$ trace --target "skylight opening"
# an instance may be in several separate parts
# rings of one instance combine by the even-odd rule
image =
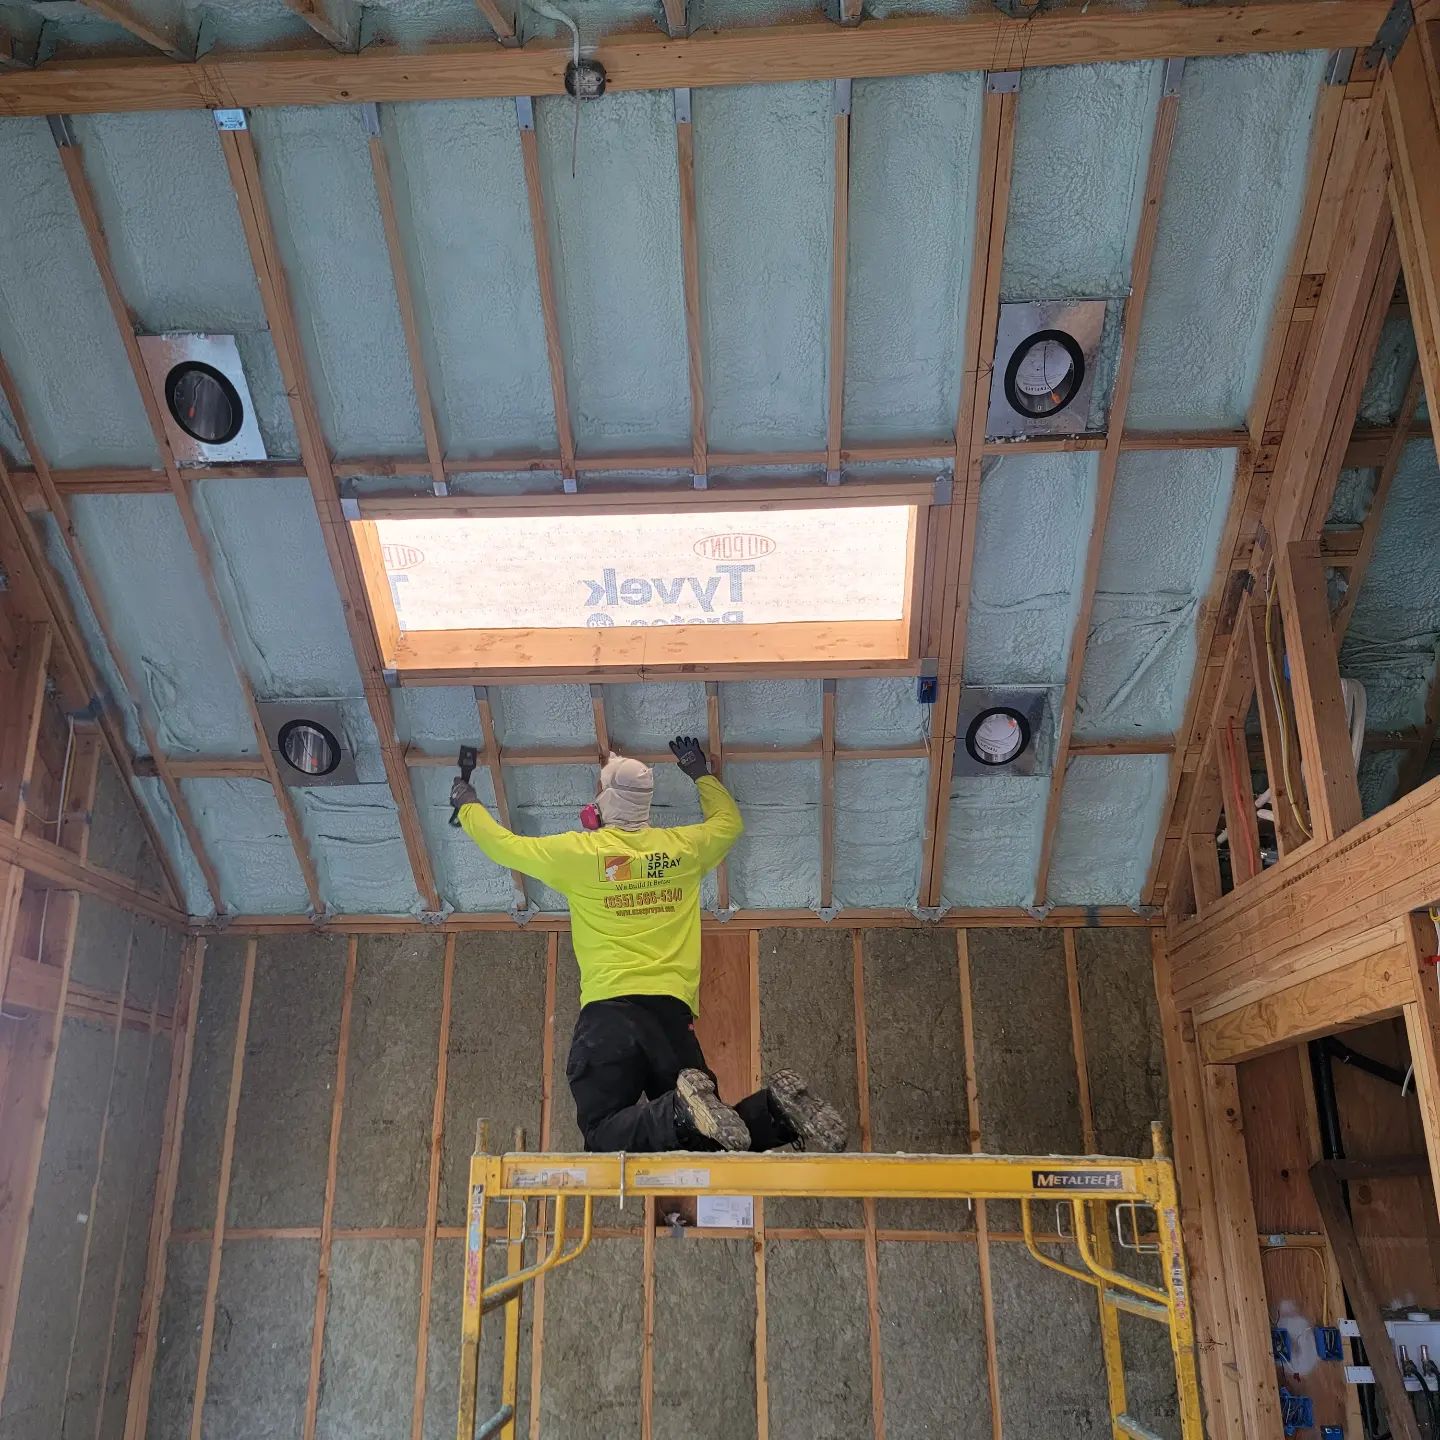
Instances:
[[[389,632],[394,669],[428,669],[443,655],[455,667],[552,668],[682,664],[681,651],[690,644],[697,664],[786,664],[820,658],[912,659],[917,565],[925,507],[903,503],[716,510],[693,505],[666,513],[631,510],[576,514],[555,509],[542,514],[385,518],[359,522],[362,559],[382,641]]]

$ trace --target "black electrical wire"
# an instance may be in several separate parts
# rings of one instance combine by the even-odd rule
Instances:
[[[1436,1382],[1436,1390],[1432,1392],[1426,1383],[1427,1405],[1429,1409],[1432,1436],[1440,1438],[1440,1369],[1427,1354],[1421,1361],[1422,1384],[1425,1378],[1433,1374]]]
[[[1412,1393],[1410,1399],[1417,1426],[1429,1429],[1431,1440],[1435,1440],[1434,1419],[1428,1386],[1414,1362],[1406,1355],[1401,1361],[1401,1369],[1403,1377],[1415,1380],[1420,1388],[1420,1395],[1423,1400]],[[1422,1402],[1429,1417],[1429,1425],[1421,1412]]]
[[[1403,1089],[1406,1081],[1406,1072],[1357,1051],[1337,1037],[1329,1036],[1319,1042],[1333,1059]]]

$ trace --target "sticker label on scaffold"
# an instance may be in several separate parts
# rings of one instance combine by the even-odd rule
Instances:
[[[634,1184],[636,1189],[658,1189],[700,1187],[709,1185],[711,1172],[707,1169],[695,1169],[683,1168],[671,1170],[653,1172],[634,1177]]]
[[[522,1171],[511,1177],[511,1185],[517,1189],[567,1189],[584,1187],[589,1181],[589,1169],[581,1167],[566,1167],[535,1171]]]
[[[1096,1170],[1083,1171],[1067,1170],[1032,1170],[1032,1185],[1037,1190],[1097,1191],[1123,1191],[1127,1189],[1125,1172],[1121,1170]]]
[[[1167,1209],[1162,1213],[1171,1248],[1170,1283],[1177,1317],[1184,1315],[1188,1309],[1188,1303],[1185,1272],[1180,1252],[1180,1240],[1177,1213],[1172,1209]]]
[[[484,1251],[484,1226],[485,1204],[483,1187],[477,1186],[471,1191],[470,1213],[467,1234],[466,1275],[466,1304],[473,1305],[478,1302],[481,1274],[481,1264]]]

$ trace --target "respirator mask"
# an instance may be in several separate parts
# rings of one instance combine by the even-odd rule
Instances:
[[[597,803],[591,802],[582,807],[579,812],[579,818],[582,828],[587,831],[596,831],[603,827],[603,820]]]

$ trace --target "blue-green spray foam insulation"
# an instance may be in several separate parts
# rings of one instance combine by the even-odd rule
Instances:
[[[1047,896],[1043,898],[1056,904],[1139,904],[1164,804],[1168,783],[1168,756],[1079,757],[1071,762],[1064,785]]]
[[[515,108],[510,100],[400,104],[385,109],[384,134],[391,155],[397,210],[416,296],[417,315],[442,442],[448,454],[479,457],[527,450],[555,452],[557,441],[534,250]]]
[[[704,353],[709,441],[716,450],[812,448],[825,442],[827,407],[828,295],[831,274],[834,171],[832,84],[817,82],[695,90],[693,98],[698,231],[701,255],[701,310],[706,318]]]
[[[337,455],[415,455],[425,449],[360,107],[355,105],[254,110],[251,125],[322,425]],[[331,238],[327,245],[313,243],[321,234]]]
[[[1273,309],[1299,215],[1314,108],[1326,56],[1319,52],[1188,61],[1180,87],[1178,114],[1145,305],[1127,423],[1136,428],[1239,427],[1252,397]]]
[[[565,96],[538,100],[536,122],[569,400],[576,445],[587,453],[689,449],[690,405],[680,242],[680,214],[673,96],[667,91],[618,93],[583,111],[578,132],[574,129],[574,102]]]
[[[155,466],[159,460],[136,385],[109,308],[48,126],[43,119],[0,120],[0,350],[14,366],[16,384],[46,460],[54,467],[105,465]]]
[[[1209,588],[1232,491],[1237,455],[1233,450],[1177,452],[1131,452],[1120,457],[1090,623],[1075,726],[1079,736],[1167,735],[1179,728],[1196,657],[1196,629],[1200,604]]]
[[[1131,254],[1138,221],[1162,67],[1157,64],[1099,64],[1025,70],[1018,101],[1010,193],[1001,282],[1001,301],[1113,297],[1129,294]]]
[[[846,438],[861,441],[952,436],[963,363],[962,349],[972,257],[982,86],[979,73],[855,82],[852,99],[844,414]]]
[[[259,779],[187,779],[180,782],[186,803],[217,873],[226,903],[239,913],[303,914],[309,904],[305,883],[272,787]]]

